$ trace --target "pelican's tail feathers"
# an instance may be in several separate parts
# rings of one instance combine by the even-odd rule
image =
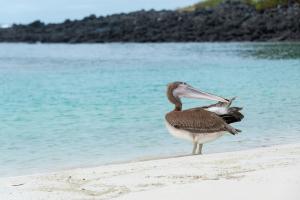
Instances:
[[[237,129],[229,125],[227,125],[226,128],[227,131],[233,135],[235,135],[239,133],[239,132],[243,132],[239,129]]]

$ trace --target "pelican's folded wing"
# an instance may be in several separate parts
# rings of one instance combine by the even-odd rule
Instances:
[[[172,126],[178,129],[186,130],[190,132],[197,133],[209,133],[223,131],[230,131],[231,127],[229,129],[229,125],[220,117],[214,113],[205,110],[200,108],[196,109],[193,109],[181,111],[173,111],[167,114],[166,117],[167,122]]]

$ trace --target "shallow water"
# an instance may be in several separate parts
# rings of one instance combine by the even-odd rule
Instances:
[[[243,130],[241,134],[234,136],[228,135],[204,146],[204,153],[230,151],[277,144],[300,142],[300,43],[180,43],[178,44],[95,44],[73,45],[53,44],[49,45],[35,44],[0,44],[0,153],[0,176],[11,176],[64,169],[73,167],[90,166],[155,156],[164,156],[191,153],[192,145],[185,141],[174,138],[168,134],[164,124],[164,114],[174,108],[165,97],[166,83],[178,80],[185,81],[197,88],[229,98],[238,95],[235,105],[244,107],[245,120],[233,126]],[[208,101],[192,100],[183,100],[185,108],[213,103]]]

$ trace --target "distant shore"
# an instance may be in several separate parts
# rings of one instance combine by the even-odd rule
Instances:
[[[300,41],[300,27],[299,23],[300,13],[300,6],[297,2],[287,5],[258,11],[255,7],[245,3],[236,1],[228,1],[218,5],[213,8],[203,8],[188,12],[173,10],[167,10],[157,11],[153,10],[145,11],[138,11],[125,14],[124,13],[97,17],[96,15],[92,15],[81,20],[66,20],[62,23],[54,24],[46,24],[40,21],[36,21],[27,25],[17,24],[12,25],[12,27],[0,28],[0,42],[55,43],[93,43],[116,42],[194,42],[217,41]]]
[[[213,199],[273,199],[271,200],[284,199],[295,200],[300,198],[299,186],[300,182],[300,144],[281,145],[248,150],[233,152],[194,156],[188,156],[110,165],[91,168],[83,168],[52,173],[35,175],[6,178],[0,178],[0,195],[2,199],[17,200],[26,200],[45,199],[49,200],[72,199],[118,199],[122,200],[153,199],[181,199],[186,198],[191,200],[200,198]]]

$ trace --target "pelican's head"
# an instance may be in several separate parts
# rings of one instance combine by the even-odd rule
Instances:
[[[170,102],[172,102],[176,106],[175,110],[181,110],[182,104],[180,100],[180,98],[184,97],[188,98],[203,99],[213,100],[226,103],[229,103],[229,100],[226,99],[209,93],[204,92],[194,88],[186,83],[185,82],[181,82],[178,81],[168,84],[167,89],[167,96]]]

